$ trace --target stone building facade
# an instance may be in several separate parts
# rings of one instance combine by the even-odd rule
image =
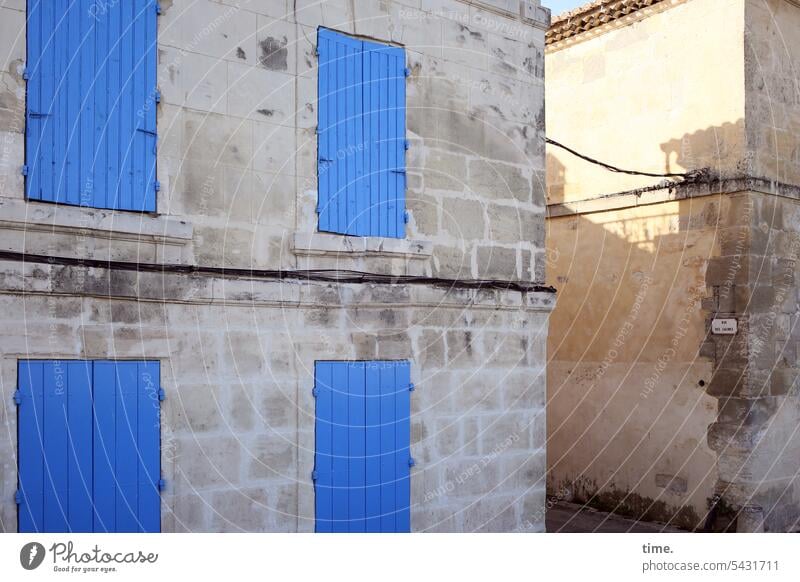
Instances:
[[[555,295],[544,286],[544,38],[550,14],[535,1],[504,0],[420,2],[416,0],[346,1],[220,0],[141,2],[142,10],[157,9],[157,172],[156,212],[132,212],[40,201],[25,196],[26,124],[33,123],[25,94],[32,72],[26,54],[26,1],[0,6],[0,134],[3,141],[0,190],[0,300],[4,321],[0,335],[0,420],[0,530],[16,531],[25,500],[18,506],[19,414],[15,401],[20,360],[158,361],[165,398],[160,406],[161,531],[315,531],[315,425],[315,361],[408,361],[412,383],[410,429],[410,531],[543,531],[545,499],[545,337]],[[406,61],[406,236],[387,238],[321,233],[318,228],[318,30],[322,27],[353,38],[402,48]],[[111,17],[121,3],[86,3],[84,17]]]
[[[618,0],[593,3],[556,19],[547,37],[547,136],[585,155],[627,169],[670,177],[618,174],[548,145],[548,250],[554,258],[547,278],[559,288],[559,303],[551,321],[548,380],[549,486],[554,494],[642,518],[691,529],[797,531],[800,518],[797,346],[797,266],[800,118],[797,66],[800,55],[800,4],[791,0]]]

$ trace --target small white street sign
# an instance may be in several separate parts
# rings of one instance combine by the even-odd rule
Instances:
[[[730,318],[723,319],[712,319],[712,333],[716,335],[735,335],[738,330],[738,323],[736,319]]]

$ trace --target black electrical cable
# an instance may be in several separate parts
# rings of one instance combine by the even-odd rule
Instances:
[[[346,270],[270,270],[155,263],[141,263],[44,255],[13,251],[0,251],[0,260],[67,266],[76,266],[124,271],[215,276],[239,278],[327,282],[336,283],[354,283],[388,285],[426,285],[449,288],[509,290],[524,292],[537,292],[556,293],[553,287],[518,281],[500,280],[454,279],[420,276],[403,276],[386,275]]]
[[[546,143],[547,143],[565,150],[573,155],[593,164],[598,165],[612,172],[640,176],[659,178],[682,178],[688,181],[695,181],[701,178],[706,172],[706,170],[694,170],[684,173],[664,173],[662,174],[623,169],[595,159],[580,153],[573,149],[549,138],[545,138]]]

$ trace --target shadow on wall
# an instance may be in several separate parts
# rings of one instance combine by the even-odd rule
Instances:
[[[631,143],[621,144],[602,152],[581,152],[586,155],[625,170],[642,171],[654,173],[679,173],[707,168],[711,168],[713,176],[728,177],[739,176],[747,172],[747,160],[744,119],[709,127],[660,143],[658,149],[652,148],[652,162],[645,167],[637,167],[635,162],[626,162],[626,149],[637,147],[634,139]],[[593,171],[604,173],[609,172],[598,165],[594,165],[554,146],[548,146],[546,157],[547,181],[547,204],[564,204],[568,194],[571,200],[587,200],[598,196],[626,192],[637,188],[658,184],[660,178],[644,177],[635,178],[625,173],[617,173],[619,185],[615,188],[607,182],[595,183],[591,177],[597,174],[577,172],[578,178],[573,175],[571,183],[568,173],[571,168],[585,170],[590,166]]]
[[[744,119],[732,123],[726,123],[693,132],[678,139],[670,140],[660,145],[664,156],[664,173],[675,173],[704,168],[713,168],[717,174],[723,176],[738,175],[746,172],[745,135]]]
[[[719,194],[700,198],[548,219],[548,282],[560,290],[557,306],[551,317],[548,344],[548,494],[642,520],[660,522],[692,530],[703,527],[718,478],[716,454],[708,446],[708,427],[717,421],[718,400],[707,393],[713,371],[711,358],[703,349],[707,335],[706,287],[705,274],[709,259],[717,253],[720,219],[726,202]],[[666,173],[709,167],[725,172],[742,164],[743,122],[737,122],[698,131],[661,144]],[[562,157],[571,155],[560,151],[547,154],[548,205],[563,203],[569,171],[561,159],[570,164],[587,162]],[[586,189],[573,198],[587,200],[597,194]],[[723,515],[716,526],[725,527]]]

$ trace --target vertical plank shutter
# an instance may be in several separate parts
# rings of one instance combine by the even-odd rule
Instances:
[[[160,441],[158,388],[159,364],[154,362],[21,361],[18,368],[20,394],[18,432],[19,454],[19,532],[156,532],[160,530],[160,501],[158,493],[158,481],[160,474]]]
[[[405,234],[405,56],[404,49],[356,39],[322,28],[318,35],[319,72],[318,151],[318,198],[319,231],[350,235],[403,238]]]
[[[409,469],[410,419],[409,362],[373,361],[368,362],[317,362],[315,369],[316,420],[315,425],[316,442],[314,480],[315,486],[316,532],[410,532],[410,484]]]
[[[155,0],[137,0],[110,4],[101,10],[90,0],[28,0],[27,60],[28,86],[26,125],[26,194],[29,199],[100,208],[140,211],[155,211],[156,167],[156,19]]]

